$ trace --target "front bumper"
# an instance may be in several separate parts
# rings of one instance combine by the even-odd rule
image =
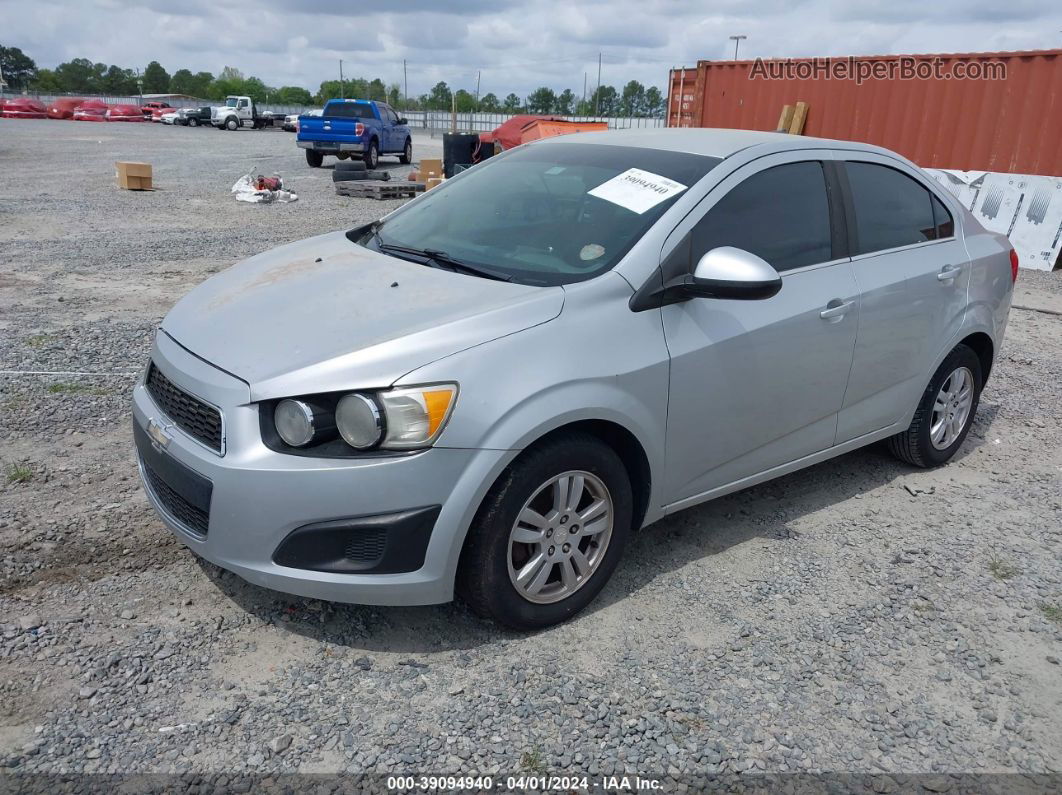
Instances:
[[[141,456],[141,475],[144,480],[144,463],[161,454],[208,484],[206,532],[197,532],[191,519],[182,520],[166,507],[158,492],[145,482],[145,492],[167,526],[196,554],[254,584],[282,592],[340,602],[398,605],[433,604],[452,599],[454,578],[464,536],[482,496],[506,463],[507,451],[434,448],[406,456],[325,459],[291,456],[269,450],[261,441],[257,406],[250,402],[248,384],[200,360],[159,331],[152,356],[155,366],[180,388],[219,408],[223,413],[224,454],[219,454],[171,424],[140,380],[132,392],[135,435],[151,449]],[[407,514],[424,506],[440,506],[419,569],[398,573],[352,573],[296,568],[275,563],[274,556],[284,540],[298,528],[351,519]],[[165,449],[160,449],[158,425],[165,427]],[[154,444],[145,435],[153,419]]]
[[[297,141],[298,148],[311,149],[325,153],[346,152],[362,152],[366,149],[363,143],[344,143],[313,141]]]

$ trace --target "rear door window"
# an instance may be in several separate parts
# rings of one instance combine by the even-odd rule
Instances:
[[[930,191],[918,181],[896,169],[886,166],[867,162],[849,161],[844,164],[850,186],[855,217],[853,254],[865,254],[938,239],[939,233]],[[945,215],[939,223],[946,231],[950,223],[952,229],[944,236],[949,237],[953,235],[953,225],[945,209]]]
[[[820,161],[808,161],[771,167],[750,176],[725,195],[694,228],[692,235],[692,260],[695,264],[704,253],[720,246],[733,246],[757,255],[781,272],[833,259],[829,206],[824,173]]]

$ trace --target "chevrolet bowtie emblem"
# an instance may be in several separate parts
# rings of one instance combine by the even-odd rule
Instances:
[[[168,446],[172,439],[166,428],[154,419],[150,419],[147,426],[147,433],[151,440],[154,447],[161,451],[165,450]]]

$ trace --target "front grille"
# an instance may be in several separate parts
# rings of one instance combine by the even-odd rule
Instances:
[[[222,452],[222,418],[218,410],[176,386],[151,362],[149,369],[146,384],[147,389],[163,413],[173,421],[175,425],[208,447],[218,452]]]
[[[386,531],[382,529],[359,529],[346,546],[344,554],[348,560],[364,563],[372,563],[381,558],[384,552],[386,540]]]
[[[141,458],[141,462],[147,484],[158,501],[172,517],[190,529],[201,535],[207,535],[209,523],[209,514],[193,505],[164,482],[160,476]]]

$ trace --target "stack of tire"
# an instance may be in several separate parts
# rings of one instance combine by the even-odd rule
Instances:
[[[365,163],[359,160],[346,160],[337,162],[332,173],[333,182],[341,182],[359,180],[371,180],[386,181],[390,180],[390,171],[368,169]]]

